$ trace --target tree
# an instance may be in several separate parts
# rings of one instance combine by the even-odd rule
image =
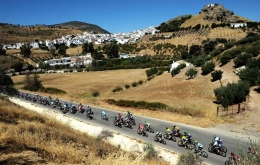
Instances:
[[[82,47],[82,53],[89,53],[93,54],[94,50],[94,47],[92,42],[89,43],[87,42],[83,44]]]
[[[211,73],[212,79],[212,81],[216,81],[219,80],[221,84],[222,87],[222,84],[221,82],[223,71],[219,70],[217,70]]]
[[[202,58],[196,58],[194,61],[194,65],[197,67],[201,67],[203,64],[204,66],[205,60]]]
[[[50,49],[50,53],[53,55],[51,56],[55,56],[56,48],[55,46],[51,46]]]
[[[202,74],[205,75],[209,74],[210,72],[214,71],[215,65],[215,63],[213,62],[208,62],[204,64],[201,69],[202,70]]]
[[[181,54],[182,59],[186,59],[189,58],[189,54],[188,51],[182,51]]]
[[[4,89],[7,94],[14,94],[12,93],[16,92],[18,91],[14,88],[13,84],[14,85],[12,80],[10,76],[6,75],[7,71],[7,68],[3,67],[0,63],[0,90],[3,89]]]
[[[60,45],[58,52],[60,55],[65,55],[66,54],[66,50],[69,48],[65,45]]]
[[[236,58],[234,60],[235,67],[240,67],[244,65],[246,65],[248,60],[251,59],[252,55],[253,54],[247,53],[243,54],[238,54]]]
[[[247,81],[251,87],[252,86],[259,85],[260,81],[260,72],[258,68],[247,68],[245,69],[240,71],[239,74],[239,78],[243,81]]]
[[[109,58],[118,58],[119,56],[119,48],[117,44],[113,42],[111,43],[109,44],[111,45],[106,45],[104,49],[105,52]]]
[[[185,75],[190,79],[194,78],[197,74],[198,73],[197,69],[193,68],[190,68],[190,69],[186,71]]]
[[[29,57],[31,54],[31,50],[29,49],[33,48],[29,45],[31,44],[26,43],[28,44],[23,44],[20,48],[21,52],[20,52],[24,57],[29,58]]]
[[[37,91],[41,88],[43,87],[40,80],[39,79],[39,75],[35,73],[33,75],[29,73],[28,72],[25,76],[24,82],[25,84],[24,89],[32,91]]]
[[[28,70],[30,71],[34,69],[34,66],[30,64],[28,64],[27,69]]]
[[[224,65],[229,62],[232,58],[230,54],[228,53],[224,53],[226,54],[223,54],[220,58],[221,65]]]
[[[16,63],[11,66],[11,68],[15,70],[15,72],[21,72],[23,67],[23,63],[19,61],[19,62]]]
[[[214,93],[218,102],[224,107],[226,107],[233,104],[238,103],[239,103],[245,100],[247,95],[249,95],[250,89],[249,83],[244,81],[240,81],[237,83],[228,83],[227,86],[222,86],[218,88],[214,89]]]
[[[4,47],[0,44],[0,55],[6,55],[6,50],[2,48]]]
[[[197,52],[200,52],[201,48],[199,45],[193,45],[191,46],[190,47],[189,54],[192,55],[194,55],[196,53],[197,55]]]

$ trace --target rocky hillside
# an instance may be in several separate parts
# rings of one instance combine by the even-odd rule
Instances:
[[[75,29],[89,32],[98,33],[109,34],[109,32],[96,25],[83,22],[76,21],[73,21],[69,22],[63,23],[51,25],[48,26],[51,26],[68,29]]]

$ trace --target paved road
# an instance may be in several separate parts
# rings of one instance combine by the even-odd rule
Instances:
[[[241,134],[232,132],[224,131],[212,128],[203,128],[186,125],[178,123],[173,123],[168,121],[160,120],[152,118],[142,116],[138,116],[133,114],[137,124],[139,123],[143,124],[147,120],[155,130],[159,130],[160,132],[164,133],[166,127],[170,127],[174,124],[179,125],[181,132],[185,131],[185,130],[192,134],[192,139],[197,140],[204,145],[204,149],[208,154],[208,158],[202,158],[206,163],[219,165],[224,164],[230,155],[231,152],[237,152],[238,148],[238,144],[241,143],[246,144],[248,141],[248,135]],[[148,143],[151,143],[160,147],[173,151],[180,153],[187,152],[187,150],[177,145],[177,142],[166,140],[167,144],[166,145],[158,143],[159,142],[154,142],[153,137],[156,135],[152,133],[148,133],[148,137],[143,137],[142,135],[138,135],[136,131],[138,126],[133,126],[133,130],[125,127],[120,128],[113,125],[114,116],[118,116],[119,111],[114,111],[114,110],[97,107],[91,107],[94,113],[93,120],[86,119],[86,114],[77,113],[73,114],[69,112],[66,113],[66,115],[82,120],[87,120],[89,122],[107,129],[122,133],[122,134],[139,139]],[[212,139],[215,134],[223,139],[223,144],[227,149],[227,157],[222,157],[218,155],[214,154],[208,152],[208,146]],[[102,120],[100,116],[101,110],[105,110],[109,119],[109,121]],[[55,111],[62,113],[59,109],[52,108],[48,106],[50,110]],[[44,106],[37,102],[35,104],[42,106]],[[125,113],[119,112],[124,116],[127,114]],[[84,105],[85,110],[88,105]],[[250,138],[255,138],[254,136]],[[203,122],[203,119],[200,121]],[[60,100],[60,102],[64,102]]]

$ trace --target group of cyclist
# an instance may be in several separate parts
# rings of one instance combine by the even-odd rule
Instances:
[[[65,109],[74,107],[78,112],[84,112],[83,106],[80,102],[77,109],[75,105],[71,100],[70,105],[66,102],[65,101],[63,105],[60,103],[58,98],[54,99],[50,96],[49,97],[41,96],[37,94],[36,96],[31,96],[25,93],[20,93],[19,95],[27,99],[35,99],[40,101],[41,102],[47,102],[51,104],[52,105],[56,105],[57,107],[59,103]],[[180,128],[176,125],[173,125],[172,129],[167,127],[166,128],[165,132],[168,138],[172,136],[180,137],[181,141],[185,148],[187,148],[187,143],[190,143],[192,135],[188,132],[186,131],[185,130],[183,136],[180,132]],[[123,115],[119,113],[117,118],[115,115],[114,123],[115,122],[134,125],[132,121],[133,119],[132,113],[129,111],[127,111],[127,114],[124,118]],[[223,142],[221,138],[215,135],[214,135],[211,143],[214,150],[215,150],[218,154],[222,146]],[[143,125],[139,123],[138,125],[138,129],[142,131],[146,131],[150,129],[150,124],[146,120]],[[195,150],[198,154],[199,153],[201,152],[203,148],[203,144],[195,140],[194,143]],[[236,162],[240,161],[240,157],[236,154],[232,152],[231,153],[231,159]],[[160,142],[163,136],[161,132],[155,129],[156,137]],[[248,148],[250,154],[254,155],[258,155],[258,153],[251,147]],[[88,105],[86,112],[87,114],[91,114],[91,109]],[[103,110],[101,110],[101,115],[106,118],[106,112]]]

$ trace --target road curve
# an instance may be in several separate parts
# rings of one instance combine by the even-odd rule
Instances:
[[[164,133],[166,127],[171,127],[175,124],[179,126],[181,132],[186,131],[192,134],[192,139],[197,140],[204,145],[204,149],[208,154],[208,158],[202,158],[204,162],[211,164],[218,165],[225,164],[225,162],[229,157],[231,152],[238,153],[238,144],[247,144],[249,137],[255,139],[255,137],[238,133],[225,131],[212,128],[202,128],[183,124],[179,123],[173,123],[171,122],[157,119],[143,116],[140,116],[133,114],[137,124],[139,123],[143,124],[145,120],[150,123],[152,128],[161,132]],[[67,112],[65,115],[81,120],[83,120],[113,131],[121,133],[126,135],[143,141],[178,153],[182,153],[187,152],[187,150],[177,145],[177,142],[166,140],[167,144],[165,145],[154,141],[153,138],[156,135],[153,133],[149,133],[147,137],[142,136],[137,134],[136,129],[137,131],[137,126],[133,126],[133,130],[125,127],[120,128],[113,125],[114,116],[118,116],[118,113],[121,113],[125,117],[126,113],[119,112],[114,110],[92,106],[92,110],[94,113],[93,120],[86,119],[86,113],[82,114],[78,112],[74,114]],[[222,157],[218,155],[214,154],[208,152],[208,146],[212,139],[215,134],[223,139],[223,146],[227,147],[227,157]],[[56,111],[62,113],[59,109],[48,106],[44,106],[38,102],[34,102],[30,101],[30,102],[38,105],[47,108],[52,111]],[[100,116],[101,109],[102,110],[106,111],[109,121],[102,120]],[[64,100],[60,100],[61,103],[64,103]],[[84,105],[85,110],[88,105]],[[74,102],[76,106],[78,104]],[[19,99],[26,100],[21,98]],[[203,122],[203,119],[200,121]]]

